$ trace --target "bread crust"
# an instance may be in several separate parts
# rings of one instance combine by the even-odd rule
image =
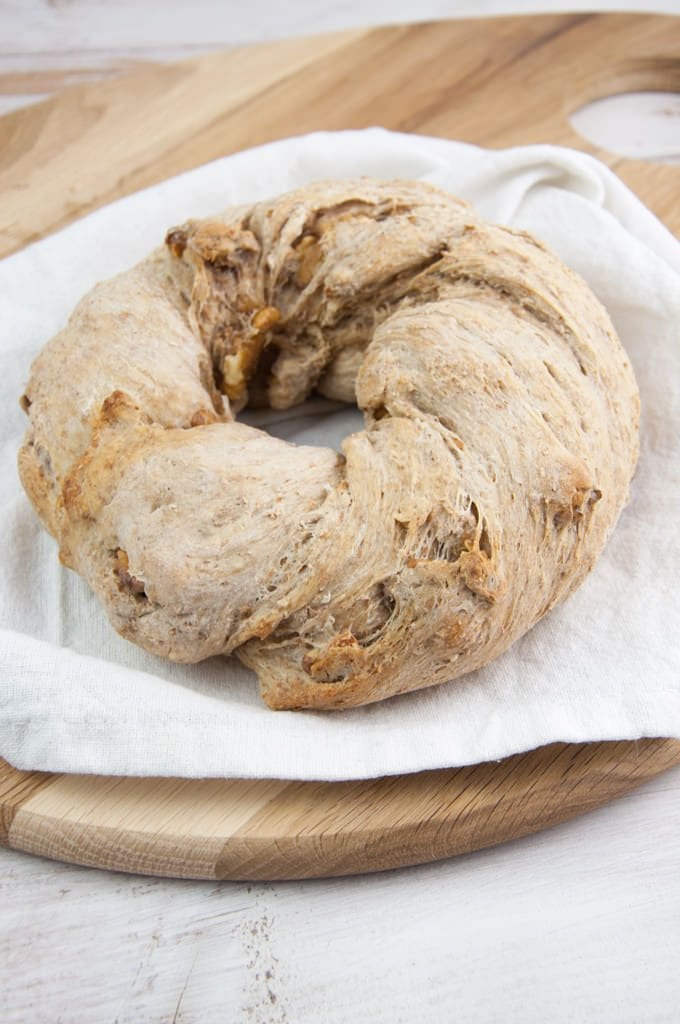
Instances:
[[[23,402],[31,423],[18,459],[22,482],[41,520],[59,542],[62,561],[87,579],[119,633],[153,653],[185,663],[233,653],[258,674],[264,699],[271,708],[345,708],[453,679],[493,660],[578,585],[593,566],[626,501],[638,451],[639,397],[631,366],[603,308],[582,280],[529,234],[486,223],[464,202],[421,182],[361,180],[323,183],[170,230],[164,247],[130,270],[93,288],[35,360]],[[366,429],[345,439],[341,452],[288,444],[233,419],[246,402],[287,409],[314,391],[360,405]]]

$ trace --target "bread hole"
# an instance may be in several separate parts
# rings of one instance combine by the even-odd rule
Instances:
[[[353,623],[352,632],[358,644],[363,648],[371,646],[381,637],[387,624],[393,615],[396,607],[396,601],[386,581],[380,581],[372,586],[360,603],[363,603],[363,627],[359,628]]]
[[[252,377],[249,383],[248,398],[248,409],[263,409],[269,407],[268,390],[272,368],[279,354],[279,349],[276,344],[275,338],[273,335],[263,349]]]
[[[470,507],[470,512],[474,521],[475,527],[479,527],[481,522],[481,527],[477,544],[478,550],[490,559],[492,558],[492,546],[486,522],[481,516],[477,503],[471,500]]]
[[[344,682],[351,673],[351,668],[347,667],[338,671],[334,674],[327,672],[323,674],[314,675],[314,682],[321,685],[328,684],[339,683]],[[303,658],[303,667],[308,674],[312,674],[309,670],[314,659],[308,659],[308,663],[306,666]]]
[[[391,617],[395,610],[396,606],[396,600],[384,582],[379,584],[381,599],[383,605],[387,613],[388,617]]]
[[[586,515],[591,512],[593,506],[602,498],[602,491],[597,488],[577,488],[567,502],[557,504],[549,499],[546,503],[546,514],[552,514],[552,521],[555,529],[562,529],[574,524],[578,527]]]
[[[36,442],[33,445],[35,454],[39,464],[39,468],[42,476],[48,479],[53,479],[53,469],[50,454],[40,443]]]
[[[405,544],[410,523],[394,519],[393,521],[396,540],[400,547]]]
[[[32,403],[27,394],[23,394],[19,401],[20,406],[25,413],[29,413],[28,412]]]
[[[259,409],[247,408],[238,415],[238,422],[267,432],[270,436],[301,445],[334,449],[337,453],[337,467],[341,470],[347,459],[339,450],[345,438],[364,429],[365,425],[364,415],[356,405],[320,397],[313,397],[282,415],[281,410],[266,408]],[[328,478],[332,492],[335,488],[336,482],[332,476]]]
[[[129,559],[126,551],[122,548],[118,548],[113,551],[113,559],[114,573],[117,579],[119,587],[122,591],[130,595],[140,602],[148,602],[148,597],[145,591],[145,582],[132,574],[129,569]]]
[[[407,561],[407,567],[414,568],[421,561],[440,561],[455,563],[459,558],[469,537],[469,531],[461,529],[451,530],[452,523],[449,515],[441,508],[434,508],[422,525],[422,531],[417,543],[412,546],[410,552],[410,557]]]

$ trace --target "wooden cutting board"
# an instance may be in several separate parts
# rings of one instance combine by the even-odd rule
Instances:
[[[168,66],[148,66],[124,78],[67,90],[48,102],[0,118],[0,254],[7,254],[116,198],[217,157],[262,142],[314,130],[380,125],[500,147],[535,142],[563,143],[594,153],[607,163],[676,231],[680,230],[680,169],[620,158],[596,149],[572,131],[567,114],[592,98],[629,90],[680,90],[680,20],[656,15],[576,15],[457,21],[362,30],[251,47]],[[355,873],[424,862],[516,838],[592,809],[680,762],[680,741],[659,738],[632,742],[556,744],[494,763],[358,782],[320,783],[267,780],[199,780],[114,778],[21,772],[0,761],[0,845],[82,864],[177,877],[273,879]]]

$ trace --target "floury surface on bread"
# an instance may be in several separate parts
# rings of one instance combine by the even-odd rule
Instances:
[[[233,653],[258,674],[264,699],[273,708],[344,708],[454,679],[491,661],[575,589],[593,566],[627,499],[638,450],[639,399],[633,372],[607,315],[583,281],[528,234],[483,222],[467,204],[422,182],[361,180],[322,183],[170,230],[164,247],[130,270],[93,288],[35,360],[23,402],[31,423],[19,457],[21,480],[45,526],[57,537],[63,562],[87,579],[119,633],[157,655],[184,662]],[[360,405],[366,429],[345,439],[340,452],[284,442],[233,419],[245,404],[288,408],[314,392]]]

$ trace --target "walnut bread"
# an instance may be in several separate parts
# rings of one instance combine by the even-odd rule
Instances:
[[[318,183],[274,199],[171,229],[164,246],[130,270],[94,287],[36,359],[22,403],[31,423],[19,456],[20,478],[41,520],[58,541],[62,562],[85,578],[120,634],[156,655],[185,663],[232,653],[259,675],[263,699],[273,708],[346,708],[450,680],[490,662],[575,589],[593,566],[626,501],[638,451],[639,397],[632,369],[605,311],[582,280],[529,234],[486,223],[465,203],[423,182],[362,180]],[[361,407],[366,429],[345,439],[341,452],[286,443],[233,419],[246,403],[285,409],[314,391]]]

